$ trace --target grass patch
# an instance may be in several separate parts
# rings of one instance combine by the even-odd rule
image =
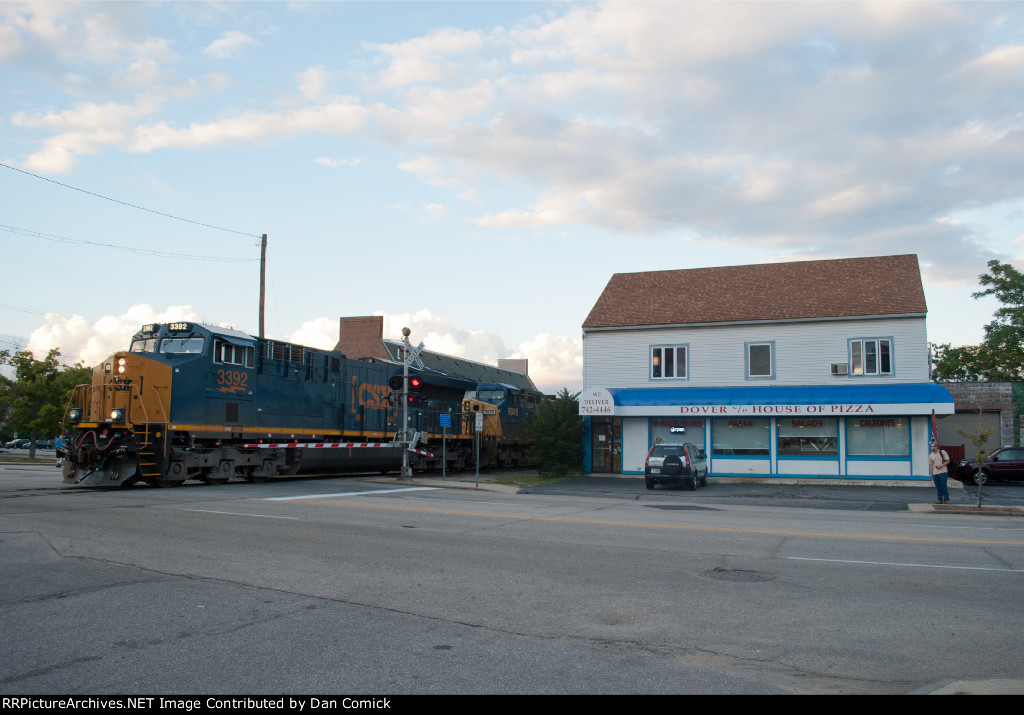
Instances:
[[[535,474],[531,475],[519,475],[495,478],[494,482],[498,484],[513,486],[534,486],[552,484],[560,482],[571,477],[580,476],[575,474],[569,474],[561,476],[545,476]]]
[[[0,456],[0,463],[15,464],[36,464],[51,463],[55,462],[55,456],[38,453],[34,459],[30,458],[27,451],[21,452],[9,451],[5,450]]]

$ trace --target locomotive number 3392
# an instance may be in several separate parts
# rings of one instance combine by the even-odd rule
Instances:
[[[241,371],[217,369],[217,384],[223,386],[238,387],[245,388],[247,381],[247,374]]]

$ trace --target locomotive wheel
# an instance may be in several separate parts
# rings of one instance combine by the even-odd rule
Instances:
[[[179,486],[184,482],[168,479],[150,478],[152,479],[147,480],[150,485],[159,488],[167,488]]]
[[[226,477],[216,477],[208,475],[202,477],[202,479],[206,484],[214,486],[225,484],[229,479]]]
[[[244,470],[244,477],[248,482],[255,483],[265,483],[271,480],[269,476],[255,475],[255,467],[249,467]]]

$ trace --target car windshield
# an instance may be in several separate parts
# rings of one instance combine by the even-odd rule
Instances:
[[[684,456],[684,448],[681,446],[666,446],[656,446],[652,456],[658,457],[675,456]]]

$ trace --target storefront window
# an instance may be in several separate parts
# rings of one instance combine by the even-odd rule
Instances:
[[[851,457],[910,457],[910,419],[906,417],[847,419],[847,455]]]
[[[779,418],[777,422],[777,456],[819,457],[838,457],[838,420],[834,418],[811,418],[785,419]]]
[[[720,456],[736,455],[747,456],[768,456],[770,449],[770,418],[760,418],[739,419],[731,418],[714,418],[712,422],[713,455]]]
[[[652,418],[650,422],[650,437],[652,445],[661,442],[681,442],[691,443],[703,448],[705,443],[704,436],[704,420],[689,418]]]

